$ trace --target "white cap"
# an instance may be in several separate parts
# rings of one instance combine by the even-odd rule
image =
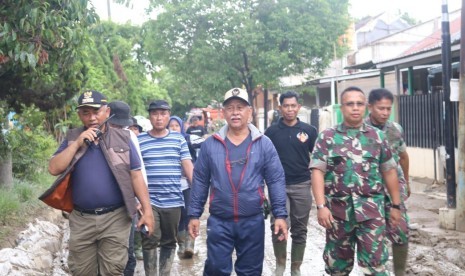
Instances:
[[[238,88],[233,88],[225,93],[223,104],[224,105],[228,100],[236,98],[245,101],[250,106],[248,94],[246,90]]]

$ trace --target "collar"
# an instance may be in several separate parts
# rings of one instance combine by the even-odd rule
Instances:
[[[370,113],[365,119],[365,123],[381,130],[384,131],[392,126],[392,122],[388,120],[384,125],[378,125],[374,124],[371,120]]]
[[[337,125],[336,128],[337,131],[343,133],[347,133],[348,130],[353,129],[357,129],[357,128],[348,127],[342,123],[341,123]],[[358,129],[359,131],[363,132],[367,132],[367,125],[364,121],[361,126]]]
[[[278,124],[279,128],[294,127],[299,127],[300,123],[301,123],[299,118],[297,116],[297,123],[295,125],[291,126],[288,125],[284,123],[284,121],[282,117],[281,117],[278,122]]]

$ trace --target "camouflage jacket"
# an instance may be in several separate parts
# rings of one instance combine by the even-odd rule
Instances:
[[[384,210],[385,188],[382,178],[381,172],[396,168],[396,163],[392,157],[391,150],[383,133],[375,128],[364,123],[359,129],[348,128],[342,124],[327,129],[320,133],[313,152],[310,164],[310,168],[318,169],[325,173],[325,194],[328,207],[334,216],[347,221],[351,220],[362,221],[385,216]]]
[[[406,181],[401,167],[399,162],[400,160],[400,153],[405,152],[407,149],[406,144],[403,138],[403,129],[397,122],[387,121],[385,125],[381,129],[385,134],[392,151],[392,155],[397,164],[398,164],[397,169],[399,183],[401,196],[404,202],[407,198],[407,190]],[[365,122],[369,125],[374,126],[371,121],[370,116],[365,117]]]

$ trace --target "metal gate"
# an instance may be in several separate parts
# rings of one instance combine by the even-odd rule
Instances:
[[[434,149],[441,145],[444,145],[444,110],[443,93],[433,93],[432,94],[405,96],[398,96],[399,112],[399,122],[404,130],[404,137],[407,144],[410,147],[429,148]],[[454,142],[454,146],[457,147],[458,111],[458,103],[454,101],[451,116],[453,121],[452,126],[452,130]]]

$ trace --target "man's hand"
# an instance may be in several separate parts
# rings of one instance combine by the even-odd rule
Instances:
[[[410,182],[408,181],[406,183],[407,195],[408,199],[411,195],[411,191]]]
[[[153,213],[151,208],[147,209],[149,210],[144,210],[144,212],[140,209],[138,210],[140,215],[140,217],[137,224],[137,227],[139,230],[142,225],[143,225],[147,226],[148,232],[148,236],[152,235],[154,231],[155,222],[154,220]]]
[[[286,220],[281,218],[276,218],[274,224],[274,234],[277,235],[279,234],[278,239],[280,241],[287,240],[288,236],[288,232]]]
[[[392,226],[395,227],[398,225],[401,219],[401,212],[400,210],[395,208],[391,208],[390,211],[390,221]]]
[[[190,236],[194,239],[199,235],[200,221],[199,219],[190,219],[190,221],[188,225],[188,229]]]
[[[92,142],[97,138],[97,133],[96,135],[97,128],[88,128],[86,131],[82,132],[76,141],[80,147],[81,146],[84,144],[84,140],[86,139]]]
[[[332,215],[330,210],[326,207],[324,207],[322,208],[317,210],[317,213],[318,223],[325,228],[328,229],[332,228],[332,224],[334,221],[334,219]]]

